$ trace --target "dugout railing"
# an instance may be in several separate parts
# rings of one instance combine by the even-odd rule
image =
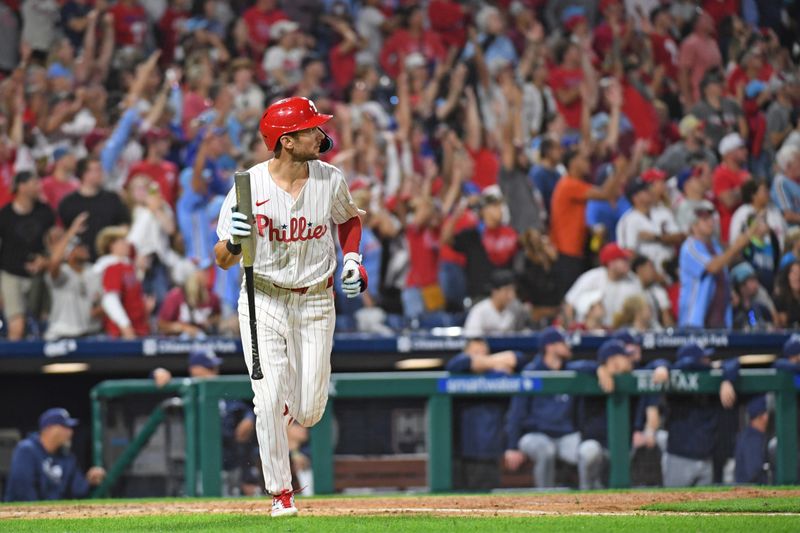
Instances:
[[[185,443],[184,494],[193,496],[198,495],[197,468],[198,445],[201,441],[197,429],[198,417],[196,411],[197,380],[189,378],[183,378],[172,380],[162,387],[156,387],[152,380],[134,379],[104,381],[93,388],[90,395],[92,416],[92,450],[93,464],[107,466],[107,474],[102,483],[91,492],[92,497],[107,497],[110,490],[134,461],[164,421],[167,404],[174,404],[173,399],[177,398],[182,409],[185,435]],[[111,465],[104,465],[105,437],[105,411],[108,401],[139,395],[165,395],[164,401],[158,404],[149,415],[142,426]]]
[[[530,372],[498,378],[450,374],[446,372],[370,373],[342,373],[331,375],[329,403],[320,422],[310,430],[315,494],[331,494],[334,490],[334,415],[338,399],[404,398],[426,398],[427,481],[430,492],[444,492],[452,489],[452,437],[453,419],[452,398],[457,397],[506,396],[520,394],[542,395],[559,394],[584,395],[605,395],[593,375],[563,371],[559,372]],[[136,394],[172,394],[182,398],[186,438],[185,495],[218,496],[222,494],[222,443],[219,404],[220,399],[252,399],[249,377],[243,376],[222,376],[217,378],[197,380],[187,379],[174,380],[165,387],[157,389],[151,380],[117,380],[100,383],[92,391],[93,435],[95,464],[102,464],[104,440],[103,429],[103,409],[106,400]],[[653,383],[651,371],[635,371],[631,374],[616,376],[614,393],[607,395],[608,440],[610,459],[609,485],[614,489],[630,486],[630,403],[633,396],[656,393],[683,394],[718,394],[722,372],[715,370],[710,372],[671,372],[669,383],[658,385]],[[793,484],[797,482],[797,393],[800,382],[793,374],[770,369],[741,370],[736,386],[737,393],[744,395],[771,392],[775,394],[775,426],[777,438],[776,484]],[[104,496],[140,452],[163,419],[163,408],[159,405],[113,464],[105,481],[92,495]]]

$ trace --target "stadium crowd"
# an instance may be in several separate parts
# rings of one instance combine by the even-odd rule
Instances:
[[[255,127],[267,104],[285,95],[304,95],[335,116],[329,131],[336,148],[324,158],[344,170],[356,202],[366,210],[362,251],[371,282],[369,292],[354,301],[338,300],[338,331],[390,332],[408,328],[466,324],[468,334],[500,333],[557,324],[567,329],[604,330],[625,326],[644,331],[674,326],[760,330],[800,325],[800,79],[797,70],[800,3],[751,0],[456,1],[299,1],[27,0],[0,4],[0,290],[6,338],[45,337],[234,334],[240,272],[212,267],[215,222],[234,171],[270,157]]]

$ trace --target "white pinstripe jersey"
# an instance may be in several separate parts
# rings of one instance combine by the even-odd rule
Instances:
[[[352,199],[344,176],[338,168],[317,160],[309,161],[309,177],[295,201],[290,193],[280,188],[273,180],[268,169],[268,161],[257,164],[250,169],[252,203],[255,222],[256,245],[253,269],[255,274],[284,288],[301,288],[320,283],[332,275],[336,267],[336,253],[331,223],[340,224],[357,215],[358,211]],[[236,203],[235,188],[231,188],[222,206],[217,227],[217,234],[220,240],[228,240],[230,236],[231,209]]]

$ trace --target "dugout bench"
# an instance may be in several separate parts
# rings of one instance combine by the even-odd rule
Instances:
[[[337,399],[406,398],[426,398],[427,487],[432,493],[452,490],[452,397],[507,396],[521,394],[539,394],[604,395],[594,376],[571,371],[531,372],[511,376],[492,378],[469,375],[452,375],[446,372],[338,373],[331,376],[329,402],[321,421],[310,430],[315,494],[334,493],[334,414]],[[118,380],[102,382],[91,391],[95,464],[103,463],[103,406],[105,400],[135,394],[170,393],[181,398],[184,410],[186,439],[185,495],[221,496],[222,447],[219,399],[252,399],[249,377],[242,375],[199,380],[186,378],[173,380],[164,388],[156,388],[151,380]],[[615,392],[607,397],[607,412],[610,460],[610,488],[622,488],[630,486],[629,452],[631,435],[629,413],[631,396],[664,392],[672,394],[718,394],[722,371],[714,370],[710,372],[670,372],[670,382],[662,385],[653,384],[651,371],[635,371],[631,374],[615,376]],[[775,392],[775,425],[778,442],[776,465],[776,482],[781,484],[797,483],[797,391],[800,381],[792,374],[771,369],[741,370],[736,386],[739,395]],[[164,418],[164,409],[159,405],[109,470],[106,481],[93,492],[94,497],[104,496],[145,445]]]

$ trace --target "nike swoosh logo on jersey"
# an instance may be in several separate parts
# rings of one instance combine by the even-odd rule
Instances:
[[[269,199],[259,202],[256,202],[256,207],[261,207],[259,206],[263,205],[269,201]]]

